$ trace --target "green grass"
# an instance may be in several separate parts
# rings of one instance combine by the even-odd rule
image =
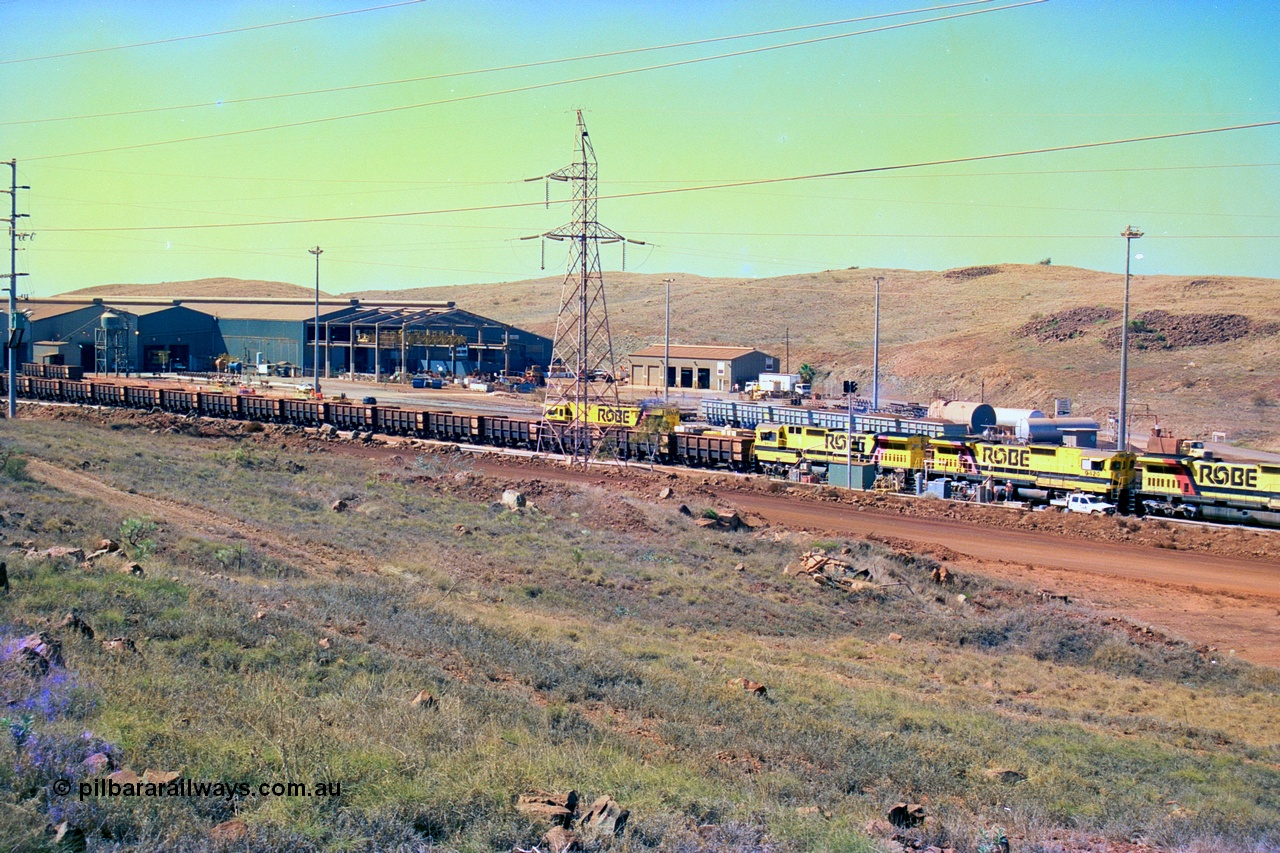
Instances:
[[[121,850],[202,849],[210,827],[236,813],[252,827],[247,850],[509,849],[539,843],[540,830],[513,809],[518,794],[537,789],[612,795],[633,813],[627,832],[610,850],[871,850],[861,828],[899,799],[927,799],[935,820],[917,832],[922,840],[972,852],[998,823],[1030,851],[1061,829],[1157,840],[1171,849],[1220,846],[1265,849],[1280,822],[1280,720],[1275,672],[1206,661],[1191,648],[1141,647],[1090,611],[971,577],[941,589],[927,580],[933,563],[862,542],[826,542],[891,586],[851,595],[818,588],[781,570],[811,543],[703,531],[672,510],[590,489],[550,493],[527,513],[495,510],[482,490],[459,485],[460,463],[377,478],[365,461],[272,449],[269,432],[237,441],[17,421],[9,439],[25,453],[80,467],[123,490],[202,504],[252,525],[240,540],[211,539],[158,518],[145,579],[11,557],[14,593],[0,605],[4,641],[46,626],[74,606],[103,637],[126,635],[138,643],[139,657],[109,654],[97,642],[63,634],[67,665],[57,684],[22,677],[0,680],[6,701],[32,707],[43,764],[8,739],[0,747],[0,835],[17,838],[64,816]],[[125,765],[252,784],[289,780],[342,782],[341,798],[69,802],[50,796],[48,785],[101,742]],[[0,480],[6,537],[90,548],[137,514],[67,496],[36,481]],[[322,549],[336,570],[290,562],[263,544],[278,536]],[[1011,766],[1027,777],[1014,785],[991,780],[984,770]],[[740,676],[768,685],[764,700],[728,684]],[[408,704],[425,688],[440,700],[430,712]],[[350,497],[354,511],[330,512],[336,497]],[[623,513],[632,525],[609,524],[606,513]]]

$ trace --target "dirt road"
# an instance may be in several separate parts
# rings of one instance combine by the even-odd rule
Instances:
[[[722,506],[736,507],[776,527],[845,536],[873,538],[919,552],[933,553],[957,571],[969,571],[1063,594],[1109,613],[1228,657],[1235,655],[1256,664],[1280,667],[1280,566],[1272,561],[1177,550],[973,525],[968,521],[922,518],[735,488],[711,488],[700,495]],[[625,478],[541,465],[536,474],[542,479],[636,490]],[[497,477],[530,476],[527,467],[501,458],[481,458],[474,462],[476,470]],[[706,474],[680,472],[681,479],[700,481]],[[646,493],[653,493],[652,481],[638,487]]]
[[[778,525],[827,531],[854,536],[882,535],[941,546],[981,561],[1018,563],[1040,567],[1192,587],[1208,593],[1275,596],[1280,602],[1280,567],[1216,555],[1176,551],[975,526],[967,522],[886,515],[839,505],[790,501],[767,495],[735,492],[723,499]]]

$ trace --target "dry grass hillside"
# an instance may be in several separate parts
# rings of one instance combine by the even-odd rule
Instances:
[[[1115,407],[1119,381],[1118,339],[1124,279],[1119,275],[1068,267],[1011,264],[940,271],[852,269],[765,279],[708,279],[678,274],[672,293],[672,339],[673,343],[743,345],[784,356],[788,333],[792,369],[807,361],[828,375],[832,391],[847,377],[870,387],[874,276],[881,276],[881,369],[884,396],[926,400],[936,397],[985,400],[998,406],[1049,408],[1055,396],[1072,397],[1075,413],[1103,418]],[[1213,430],[1225,430],[1233,442],[1266,449],[1280,449],[1280,307],[1275,280],[1187,276],[1135,276],[1131,282],[1131,320],[1144,330],[1134,335],[1130,361],[1130,397],[1134,436],[1144,436],[1155,420],[1185,435],[1207,436]],[[469,310],[551,335],[561,282],[559,276],[532,281],[398,291],[396,297],[450,298]],[[663,275],[609,274],[607,280],[611,325],[617,357],[663,338]]]
[[[789,335],[791,368],[808,361],[827,377],[833,391],[845,377],[870,387],[874,276],[881,276],[882,395],[891,399],[984,398],[995,405],[1048,408],[1057,395],[1073,398],[1075,413],[1103,418],[1115,408],[1119,378],[1118,338],[1123,287],[1122,276],[1069,267],[1009,264],[944,271],[849,269],[768,279],[711,279],[688,275],[609,273],[606,280],[615,352],[620,361],[631,351],[663,339],[664,277],[672,277],[672,342],[754,346],[783,358]],[[1280,307],[1275,280],[1194,276],[1135,276],[1132,281],[1131,319],[1138,325],[1130,361],[1132,435],[1143,436],[1156,420],[1181,434],[1200,437],[1220,429],[1241,445],[1280,451]],[[520,282],[352,293],[348,295],[454,300],[461,308],[552,336],[562,275]],[[283,283],[208,279],[197,282],[142,286],[113,285],[78,292],[92,295],[136,293],[311,295],[311,289]]]

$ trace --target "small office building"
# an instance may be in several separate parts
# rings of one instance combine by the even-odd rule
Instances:
[[[631,385],[659,388],[668,387],[729,392],[742,387],[746,381],[754,380],[763,372],[771,372],[778,369],[778,362],[776,358],[754,349],[742,347],[670,345],[668,360],[665,344],[656,344],[628,356]],[[666,360],[666,379],[664,383],[664,360]]]

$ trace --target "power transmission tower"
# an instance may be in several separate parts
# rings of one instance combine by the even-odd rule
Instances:
[[[11,170],[11,189],[0,191],[11,195],[11,217],[0,220],[9,224],[11,258],[8,293],[8,329],[5,335],[5,344],[7,367],[7,418],[16,418],[16,383],[18,350],[23,344],[22,337],[24,326],[17,313],[16,299],[18,277],[27,273],[17,273],[16,260],[19,241],[33,238],[34,234],[18,232],[17,221],[30,215],[17,213],[17,191],[30,190],[30,186],[18,186],[16,158],[6,162]]]
[[[597,161],[580,109],[577,113],[578,161],[536,180],[571,182],[573,186],[574,221],[536,237],[570,243],[569,261],[560,300],[540,443],[545,439],[552,449],[563,453],[571,465],[584,465],[611,445],[611,440],[624,424],[615,380],[617,374],[611,338],[599,251],[600,243],[642,243],[628,239],[597,222]]]

